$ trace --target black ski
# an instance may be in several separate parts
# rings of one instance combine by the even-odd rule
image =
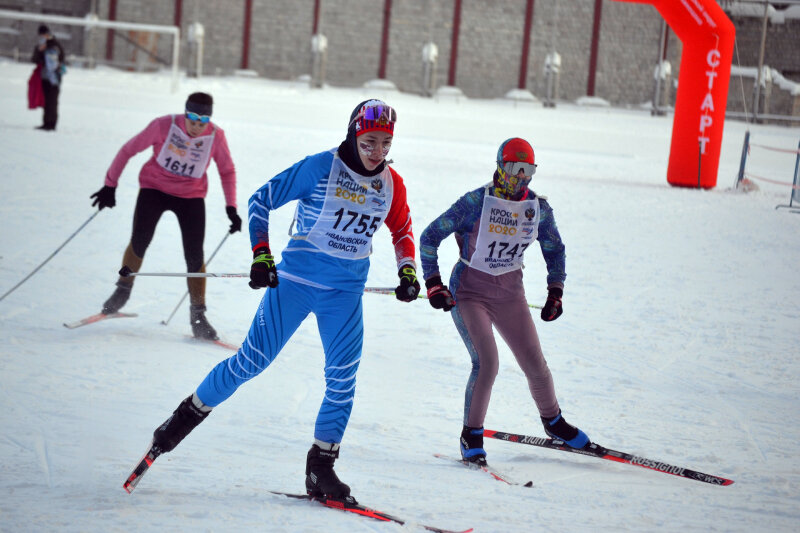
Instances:
[[[103,320],[115,318],[128,318],[137,317],[138,315],[134,313],[128,313],[116,312],[118,313],[108,314],[99,313],[89,316],[77,321],[69,323],[62,324],[69,329],[73,329],[90,324],[98,322]]]
[[[484,437],[502,440],[584,455],[617,462],[629,464],[676,476],[695,480],[714,485],[726,486],[733,484],[733,480],[708,474],[682,467],[672,465],[640,456],[614,450],[592,443],[581,449],[572,448],[561,440],[509,433],[484,429]]]
[[[327,507],[353,513],[383,521],[396,523],[402,525],[407,521],[383,512],[372,509],[357,503],[355,499],[351,497],[344,499],[337,499],[322,497],[317,497],[306,494],[299,494],[274,491],[269,492],[290,498],[317,502]],[[420,526],[429,531],[440,533],[469,533],[473,531],[472,528],[457,531],[453,530],[448,530],[420,524]]]
[[[532,480],[525,483],[520,483],[509,479],[509,477],[488,465],[478,465],[474,463],[471,463],[462,459],[442,454],[436,453],[433,455],[438,458],[459,463],[473,470],[479,470],[485,472],[495,479],[509,485],[518,485],[526,487],[532,487],[533,485]]]
[[[152,442],[148,447],[147,451],[123,484],[123,487],[130,495],[136,487],[142,477],[160,454],[153,451]]]

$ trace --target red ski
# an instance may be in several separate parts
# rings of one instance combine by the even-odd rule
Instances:
[[[131,494],[142,477],[153,463],[159,454],[153,451],[152,442],[148,447],[147,451],[134,469],[123,484],[123,488],[130,494]]]
[[[214,340],[208,339],[204,339],[188,335],[187,334],[187,339],[193,342],[198,342],[212,344],[220,347],[225,349],[229,351],[237,352],[239,349],[241,347],[224,341],[219,339]]]
[[[406,520],[366,507],[357,503],[353,497],[349,497],[345,499],[337,499],[322,497],[316,497],[306,494],[299,494],[274,491],[269,491],[275,494],[291,498],[317,502],[331,508],[353,513],[386,522],[393,522],[402,525],[406,523]],[[420,524],[424,529],[438,533],[469,533],[474,530],[471,528],[464,530],[448,530]]]
[[[98,313],[74,322],[62,324],[67,328],[72,329],[98,322],[103,320],[115,318],[133,318],[139,315],[135,313],[128,313],[116,312],[118,313],[108,314]]]

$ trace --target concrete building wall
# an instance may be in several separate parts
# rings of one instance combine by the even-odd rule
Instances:
[[[181,67],[191,67],[195,52],[187,37],[190,25],[197,21],[205,27],[203,74],[229,74],[243,66],[246,0],[0,0],[0,8],[84,16],[95,4],[100,18],[108,18],[111,2],[116,2],[116,20],[171,25],[178,19],[181,26]],[[498,98],[518,87],[525,15],[527,0],[462,0],[455,83],[469,98]],[[659,55],[661,16],[652,6],[603,0],[601,25],[593,94],[615,105],[638,106],[651,100],[654,88],[653,74]],[[546,55],[554,49],[562,56],[558,97],[568,102],[587,95],[595,0],[535,0],[525,86],[540,99],[547,92],[544,68]],[[455,0],[392,0],[386,75],[401,91],[421,93],[423,80],[422,47],[427,42],[436,43],[439,53],[435,71],[438,86],[447,85],[450,68]],[[319,30],[328,40],[326,83],[335,86],[359,86],[378,77],[385,2],[378,0],[320,0]],[[314,21],[315,0],[253,0],[247,68],[268,78],[291,79],[312,72],[311,34]],[[765,62],[789,79],[800,82],[800,20],[790,19],[781,24],[769,23]],[[124,40],[133,39],[162,59],[171,59],[171,42],[164,36],[153,43],[145,36],[119,31],[113,45],[114,59],[154,69],[160,65]],[[757,65],[762,23],[758,17],[732,17],[737,30],[737,60],[742,67]],[[35,41],[35,23],[6,23],[0,34],[0,50],[5,54],[15,46],[29,55]],[[678,79],[682,46],[672,31],[668,32],[667,57],[672,67],[672,81]],[[791,113],[796,101],[795,95],[776,95],[774,87],[770,109],[771,113]],[[82,30],[71,30],[65,45],[68,53],[83,54]],[[744,106],[741,96],[730,94],[733,108]],[[105,57],[105,34],[102,30],[97,47]],[[668,88],[674,102],[674,85]]]
[[[423,71],[422,55],[424,43],[433,42],[438,50],[438,59],[435,70],[435,77],[439,86],[447,83],[451,43],[452,23],[454,4],[453,0],[394,0],[392,9],[390,39],[387,66],[387,78],[395,83],[399,90],[407,92],[422,93]]]
[[[291,0],[292,9],[282,9],[283,3],[272,0],[255,0],[253,4],[250,46],[248,67],[263,76],[275,79],[293,79],[300,75],[310,73],[311,57],[311,36],[313,24],[314,0]],[[239,41],[241,43],[241,29]]]
[[[0,19],[0,54],[12,57],[16,57],[24,61],[30,59],[37,41],[37,30],[40,23],[32,21],[14,21],[7,19]],[[36,12],[54,15],[76,17],[83,17],[90,9],[90,0],[0,0],[0,9],[13,11]],[[51,31],[66,49],[84,49],[84,30],[79,27],[55,24],[47,24]]]

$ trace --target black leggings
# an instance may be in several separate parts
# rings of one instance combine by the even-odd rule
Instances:
[[[46,80],[42,80],[42,88],[44,97],[43,118],[43,126],[54,129],[56,127],[58,116],[58,101],[60,89],[60,85],[54,85]]]
[[[134,213],[131,245],[134,252],[138,257],[143,258],[146,250],[153,238],[156,226],[163,213],[168,210],[175,213],[181,230],[184,254],[188,272],[200,272],[204,264],[203,250],[205,227],[205,207],[203,198],[193,198],[189,199],[173,196],[154,189],[146,189],[142,188],[139,193]]]

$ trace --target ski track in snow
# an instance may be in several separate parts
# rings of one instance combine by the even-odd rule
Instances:
[[[187,93],[204,89],[215,96],[215,120],[225,129],[237,169],[239,214],[244,217],[249,196],[270,177],[305,156],[339,145],[352,106],[371,96],[383,97],[399,111],[391,158],[406,183],[416,236],[459,196],[489,181],[498,143],[517,134],[532,141],[539,166],[532,188],[549,198],[568,252],[563,317],[544,324],[532,310],[565,416],[604,446],[735,480],[733,486],[716,487],[623,464],[487,439],[488,460],[497,470],[533,488],[514,487],[433,457],[433,453],[457,455],[469,358],[450,317],[421,300],[405,305],[386,295],[364,295],[365,339],[354,407],[336,470],[361,503],[408,520],[406,527],[376,521],[269,494],[269,490],[303,492],[305,458],[324,387],[321,344],[313,316],[304,322],[268,370],[239,389],[174,451],[159,458],[131,496],[121,486],[149,442],[153,431],[228,352],[218,346],[183,341],[190,332],[186,302],[166,327],[161,324],[187,290],[183,279],[140,278],[125,310],[140,316],[67,330],[61,324],[95,313],[112,290],[130,231],[139,170],[149,153],[130,160],[118,186],[116,208],[102,212],[42,269],[0,303],[0,531],[129,532],[171,531],[376,532],[424,531],[420,524],[456,529],[473,527],[476,533],[549,530],[634,532],[795,531],[800,520],[799,338],[800,216],[774,207],[788,202],[788,188],[763,182],[752,194],[732,193],[745,129],[756,144],[795,148],[800,128],[726,122],[717,188],[707,191],[672,188],[665,181],[673,119],[635,110],[581,108],[566,102],[555,109],[496,100],[436,99],[356,88],[311,90],[301,83],[233,78],[182,79],[179,92],[169,93],[169,74],[69,69],[61,94],[58,132],[34,131],[42,112],[25,109],[25,91],[32,66],[0,60],[0,158],[0,294],[26,276],[91,215],[90,201],[118,148],[155,117],[181,111]],[[486,420],[487,428],[541,436],[543,432],[523,375],[500,338],[500,366]],[[263,292],[250,290],[243,279],[209,279],[207,286],[208,318],[227,342],[238,345],[245,337]],[[149,272],[181,272],[185,269],[176,218],[163,216],[142,267]],[[214,164],[210,168],[205,247],[208,254],[229,228]],[[369,286],[395,286],[397,278],[390,236],[384,229],[375,237]],[[209,270],[244,273],[251,262],[249,238],[240,232],[228,238]],[[750,173],[790,182],[796,158],[752,149],[747,165]],[[529,302],[540,306],[546,298],[546,270],[535,246],[526,257],[525,286]],[[287,205],[270,215],[271,242],[279,256],[295,206]],[[458,253],[452,238],[440,246],[441,274],[448,275]]]

